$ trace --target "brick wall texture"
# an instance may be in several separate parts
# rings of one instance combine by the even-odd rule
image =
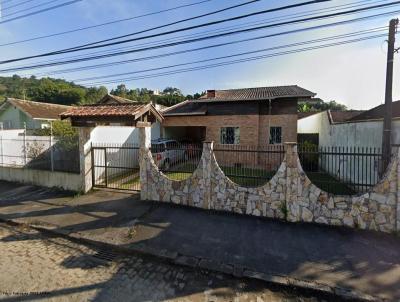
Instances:
[[[220,143],[220,131],[221,127],[240,127],[240,145],[267,145],[269,142],[269,126],[282,127],[282,142],[297,142],[297,115],[293,114],[284,114],[280,115],[229,115],[207,116],[166,116],[163,122],[163,127],[191,127],[195,126],[202,127],[206,127],[206,141],[213,141],[216,143]]]

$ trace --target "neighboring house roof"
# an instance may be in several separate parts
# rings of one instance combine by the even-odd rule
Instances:
[[[384,118],[385,110],[385,105],[383,104],[369,110],[362,113],[348,120],[348,122],[357,122],[362,121],[377,120],[381,120]],[[400,118],[400,101],[396,101],[392,103],[392,117],[395,118]]]
[[[42,120],[58,120],[61,113],[75,107],[62,105],[30,101],[11,98],[7,98],[5,102],[2,104],[1,108],[5,108],[8,104],[16,107],[33,119]]]
[[[109,94],[106,94],[101,100],[96,103],[99,104],[120,104],[133,103],[137,103],[137,102],[132,100]]]
[[[127,104],[96,105],[85,106],[77,107],[73,108],[67,111],[60,114],[61,119],[71,118],[72,120],[76,119],[87,120],[100,120],[105,121],[109,120],[118,121],[118,119],[122,120],[136,120],[146,113],[151,112],[159,121],[163,120],[163,117],[159,111],[151,104],[145,104],[137,103],[131,104],[125,103]]]
[[[365,111],[361,110],[356,110],[338,111],[334,111],[328,110],[328,116],[330,120],[331,123],[341,123],[346,122],[359,115],[363,113]]]
[[[218,90],[208,90],[206,95],[200,97],[200,100],[205,100],[216,101],[218,100],[227,101],[240,100],[238,101],[249,100],[265,100],[279,98],[288,98],[292,97],[299,98],[303,97],[308,98],[314,97],[316,94],[310,91],[296,85],[291,85],[287,86],[276,86],[266,87],[246,88],[240,89]]]
[[[363,110],[353,110],[341,111],[337,111],[325,110],[327,111],[299,112],[298,115],[298,120],[300,120],[322,112],[326,113],[328,117],[331,124],[340,123],[346,122],[364,112]]]

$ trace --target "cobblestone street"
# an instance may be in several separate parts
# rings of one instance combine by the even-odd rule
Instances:
[[[258,301],[304,301],[311,302],[324,300],[319,298],[302,296],[293,291],[288,291],[269,287],[264,283],[246,280],[241,280],[221,275],[175,266],[152,259],[146,259],[133,256],[120,256],[107,252],[93,249],[80,244],[73,243],[65,239],[45,236],[31,229],[0,224],[0,301],[140,301]]]

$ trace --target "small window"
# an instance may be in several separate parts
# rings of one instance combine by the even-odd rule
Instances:
[[[239,144],[240,142],[240,131],[239,127],[223,127],[221,128],[220,139],[220,143],[223,144]]]
[[[270,133],[269,144],[281,144],[282,142],[282,128],[280,127],[270,127]]]

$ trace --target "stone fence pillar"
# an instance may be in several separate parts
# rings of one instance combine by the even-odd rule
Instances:
[[[396,215],[396,230],[400,235],[400,149],[399,147],[396,153],[397,157],[397,180],[397,187],[396,185],[397,190]]]
[[[286,152],[286,200],[287,220],[294,222],[301,220],[300,212],[300,208],[297,201],[298,193],[299,173],[298,166],[298,162],[297,143],[293,142],[285,142]]]
[[[82,181],[82,186],[81,190],[85,193],[91,190],[93,184],[92,175],[92,165],[91,142],[91,131],[94,129],[91,127],[79,127],[79,145],[80,167],[80,173]]]
[[[212,169],[212,162],[211,157],[212,155],[214,142],[212,141],[210,142],[204,142],[203,144],[202,165],[202,176],[204,181],[203,185],[205,189],[204,193],[203,208],[206,209],[213,209],[212,200],[211,196],[213,195],[211,183]]]
[[[151,123],[145,122],[139,122],[135,125],[139,130],[139,142],[140,146],[139,153],[139,162],[140,174],[141,200],[149,200],[148,183],[148,174],[150,170],[150,162],[148,157],[149,151],[151,144]]]

